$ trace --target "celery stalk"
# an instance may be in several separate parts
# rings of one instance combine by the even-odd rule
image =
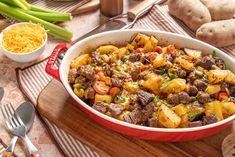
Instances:
[[[23,3],[19,0],[12,0],[17,6],[25,10],[26,10],[30,9]]]
[[[0,2],[0,13],[15,19],[21,22],[26,22],[31,21],[35,23],[39,23],[43,25],[45,29],[49,30],[49,32],[48,33],[58,38],[62,39],[66,41],[71,41],[72,36],[72,32],[69,31],[63,28],[56,25],[40,19],[38,18],[23,12],[18,9],[10,7],[9,6],[5,4]]]
[[[25,5],[28,9],[29,10],[31,6],[30,5],[26,0],[18,0],[22,2],[21,3]]]
[[[33,5],[29,6],[31,7],[30,10],[33,11],[43,12],[52,13],[59,13],[59,12],[49,9],[43,8]],[[2,0],[0,0],[0,1],[1,1]]]
[[[72,19],[72,17],[70,13],[52,13],[40,12],[28,10],[20,10],[28,14],[39,18],[46,21],[51,22],[61,22],[68,21]]]

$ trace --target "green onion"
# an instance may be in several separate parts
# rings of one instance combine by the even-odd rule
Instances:
[[[171,82],[169,81],[167,81],[163,83],[160,87],[160,89],[163,89],[168,86]]]
[[[26,22],[31,21],[35,23],[39,23],[43,25],[45,29],[49,30],[49,32],[48,33],[54,36],[64,40],[67,41],[71,41],[72,36],[72,32],[69,31],[63,28],[56,25],[40,19],[31,15],[28,14],[15,8],[9,7],[9,6],[5,4],[0,2],[0,13],[15,19],[18,21],[22,22]]]
[[[153,100],[153,103],[156,105],[160,100],[158,96],[155,96]]]
[[[200,66],[199,67],[198,65],[197,70],[203,72],[204,70],[205,69]]]
[[[203,76],[203,72],[196,70],[195,73],[196,74],[199,76]]]
[[[179,50],[180,55],[185,55],[185,52],[183,50]]]
[[[167,77],[169,76],[165,73],[161,75],[163,76],[162,77],[165,79],[169,78]]]
[[[68,21],[72,19],[72,17],[70,13],[52,13],[42,12],[27,10],[20,10],[28,14],[36,17],[49,22],[61,22]]]
[[[217,51],[213,50],[212,55],[213,58],[216,57],[216,52]]]
[[[166,70],[167,69],[161,68],[163,69],[156,69],[155,71],[159,74],[164,74]]]
[[[207,84],[208,80],[208,76],[207,73],[204,77],[204,80]]]
[[[178,76],[172,73],[170,73],[168,74],[171,79],[173,79],[177,77]]]
[[[115,99],[114,97],[114,102],[117,103],[119,102],[119,100],[123,103],[126,101],[125,98],[124,98],[120,95],[116,95]]]
[[[90,66],[95,67],[97,66],[95,63],[91,63]]]
[[[196,101],[196,97],[195,96],[191,96],[191,100],[194,101]]]

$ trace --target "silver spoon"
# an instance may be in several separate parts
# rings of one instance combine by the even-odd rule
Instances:
[[[31,128],[34,121],[35,115],[35,109],[33,105],[29,102],[25,102],[21,104],[16,110],[16,112],[20,117],[26,128],[27,133]],[[9,145],[4,151],[2,154],[9,154],[9,155],[13,153],[15,147],[16,141],[17,143],[18,137],[16,136],[14,136],[11,141]]]

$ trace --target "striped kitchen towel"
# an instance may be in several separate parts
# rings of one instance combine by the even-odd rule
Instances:
[[[166,31],[181,34],[187,36],[195,37],[195,33],[187,27],[180,21],[176,19],[169,15],[167,6],[165,5],[161,6],[155,5],[148,15],[138,20],[133,28],[140,28],[158,30]],[[52,78],[46,74],[45,70],[46,60],[32,66],[22,69],[17,69],[17,74],[19,83],[21,86],[21,88],[32,102],[36,105],[37,98],[40,92],[48,83]],[[83,157],[90,156],[88,157],[96,156],[100,156],[96,152],[92,150],[81,142],[65,132],[61,129],[56,126],[46,119],[44,119],[50,130],[52,134],[55,138],[64,152],[68,157],[77,157],[81,156]],[[220,49],[222,50],[231,56],[235,57],[235,45],[234,45]]]

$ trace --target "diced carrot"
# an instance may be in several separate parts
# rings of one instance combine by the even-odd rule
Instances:
[[[150,61],[151,61],[155,60],[156,56],[155,55],[151,55],[146,58]]]
[[[102,71],[100,71],[96,74],[98,75],[98,79],[101,81],[105,81],[106,79],[106,77]]]
[[[95,91],[99,94],[103,95],[108,93],[109,91],[109,86],[106,85],[105,82],[101,81],[97,81],[95,82],[93,87]]]
[[[156,52],[160,54],[163,52],[162,47],[158,46],[156,46],[154,50],[154,52]]]
[[[97,67],[94,68],[96,74],[100,72],[101,70]]]
[[[217,99],[221,101],[222,100],[227,100],[228,99],[228,95],[227,92],[220,92],[218,95]]]
[[[138,53],[144,53],[143,48],[137,48],[135,52]]]
[[[110,94],[111,95],[113,96],[117,95],[120,91],[121,90],[117,87],[112,87],[109,92]]]
[[[167,53],[173,53],[176,49],[174,45],[168,45],[167,48]]]

